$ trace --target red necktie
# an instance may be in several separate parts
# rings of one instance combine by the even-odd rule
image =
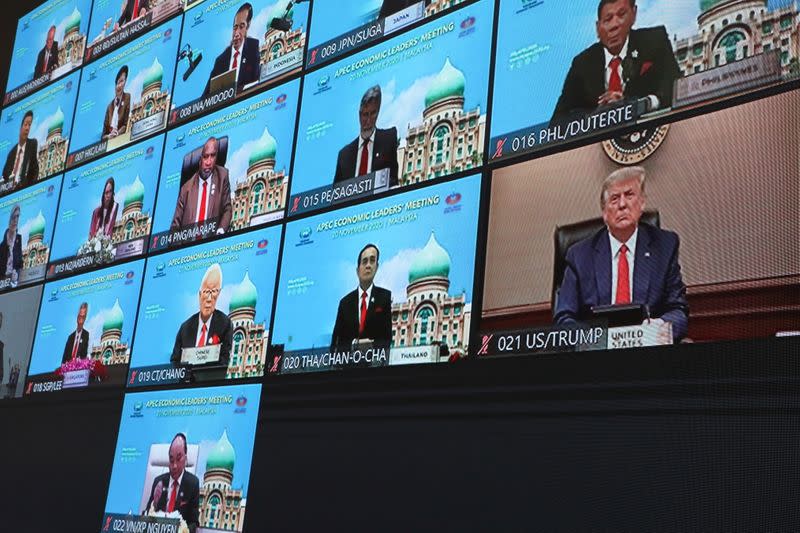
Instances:
[[[366,303],[367,293],[365,292],[362,293],[360,312],[359,335],[360,337],[363,333],[365,328],[366,317],[367,311],[367,301]]]
[[[203,222],[206,217],[207,190],[207,179],[205,180],[201,180],[203,181],[202,185],[203,185],[199,210],[198,222]]]
[[[80,335],[80,333],[76,333],[76,337],[73,348],[72,355],[72,360],[76,359],[77,354],[78,350]]]
[[[363,145],[360,161],[358,177],[367,174],[368,168],[368,160],[369,156],[368,149],[369,139],[365,139]]]
[[[615,304],[627,304],[631,302],[630,291],[630,287],[629,266],[627,258],[628,247],[624,244],[620,247],[618,260],[617,283]]]
[[[167,508],[167,512],[170,513],[175,510],[176,497],[178,490],[178,486],[177,481],[173,480],[172,489],[169,500]]]
[[[139,8],[139,0],[135,0],[134,5],[132,16],[132,18],[136,18],[138,16]]]
[[[201,335],[199,340],[198,343],[198,347],[204,347],[206,343],[206,338],[207,328],[206,324],[203,324],[201,331]]]
[[[236,50],[234,52],[234,57],[233,62],[232,69],[236,69],[238,66],[238,58],[239,52],[240,51]]]
[[[608,90],[610,92],[623,92],[622,81],[620,77],[619,70],[621,64],[621,60],[619,57],[615,57],[609,62],[609,67],[611,71],[609,79]]]

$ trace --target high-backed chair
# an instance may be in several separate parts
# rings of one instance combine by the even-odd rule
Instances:
[[[134,514],[138,514],[145,510],[155,478],[162,474],[169,472],[169,451],[170,443],[151,444],[147,467],[139,510],[131,510]],[[199,454],[199,445],[195,444],[188,444],[187,449],[186,471],[196,475],[196,466]]]
[[[181,186],[193,176],[198,170],[201,157],[204,144],[200,146],[184,156],[181,172],[181,177],[180,184]],[[218,137],[219,144],[216,164],[220,166],[225,166],[227,160],[228,144],[228,136]]]

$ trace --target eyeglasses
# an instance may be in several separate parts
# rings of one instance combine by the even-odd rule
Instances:
[[[214,298],[218,296],[220,292],[220,289],[204,289],[200,291],[201,296],[205,299],[212,297]]]

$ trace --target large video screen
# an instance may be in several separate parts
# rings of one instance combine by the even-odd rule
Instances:
[[[35,91],[52,80],[59,78],[82,65],[86,46],[89,15],[92,8],[92,0],[49,0],[19,20],[8,72],[8,77],[3,105],[8,105]]]
[[[85,67],[81,81],[80,95],[76,112],[76,123],[81,125],[76,129],[68,160],[68,167],[73,167],[101,156],[108,152],[162,130],[166,127],[173,90],[173,80],[181,23],[180,17],[162,25],[121,48],[112,55]]]
[[[292,222],[287,225],[277,302],[273,341],[277,346],[270,370],[284,373],[309,372],[354,367],[377,367],[400,364],[444,362],[466,356],[471,328],[476,239],[480,202],[481,178],[476,175]]]
[[[612,2],[543,0],[534,2],[514,0],[500,4],[490,158],[503,158],[657,118],[671,112],[691,108],[800,77],[798,58],[797,7],[795,0],[766,0],[752,3],[684,0],[674,2],[618,0]]]
[[[80,73],[75,72],[16,103],[3,109],[0,121],[0,160],[3,164],[2,179],[0,186],[0,196],[22,188],[59,173],[63,172],[68,151],[71,144],[73,118],[78,89]]]
[[[54,227],[62,178],[55,177],[0,199],[0,228],[5,228],[0,235],[0,292],[44,280],[53,242]]]
[[[44,289],[25,395],[59,391],[63,389],[102,386],[123,386],[127,372],[140,293],[144,261],[137,261],[47,283]]]
[[[153,257],[148,262],[137,325],[137,344],[132,356],[128,386],[146,386],[263,376],[267,360],[267,351],[282,227],[277,226]]]
[[[113,466],[101,531],[242,532],[247,505],[248,489],[260,399],[261,385],[250,385],[125,394]]]
[[[484,153],[489,64],[494,10],[492,1],[483,0],[417,28],[306,76],[300,117],[289,213],[293,215],[380,192],[472,169],[483,164]]]
[[[26,379],[32,344],[42,292],[42,285],[0,295],[0,400],[21,397]]]
[[[61,195],[56,235],[53,245],[48,272],[48,278],[74,274],[118,261],[142,255],[146,250],[151,228],[153,209],[162,155],[163,137],[159,136],[99,159],[91,164],[68,171],[65,175]]]
[[[150,251],[167,248],[213,236],[251,228],[282,218],[286,202],[298,100],[299,81],[292,81],[186,125],[170,130],[167,137]],[[207,195],[203,197],[204,185]]]
[[[643,129],[619,138],[497,170],[493,174],[482,315],[483,354],[535,353],[770,337],[797,330],[797,322],[786,310],[798,308],[797,280],[800,273],[800,166],[797,149],[800,138],[800,94],[794,91],[660,127]]]
[[[237,98],[245,96],[266,85],[297,72],[302,68],[308,15],[308,3],[299,3],[288,0],[242,0],[225,2],[204,2],[186,12],[180,48],[180,59],[176,79],[175,98],[170,123],[186,121],[197,115],[231,103]]]

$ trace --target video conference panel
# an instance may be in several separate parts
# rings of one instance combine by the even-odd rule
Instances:
[[[47,283],[44,288],[25,395],[60,391],[64,389],[104,386],[120,387],[124,384],[131,352],[135,319],[138,308],[144,261],[137,261]]]
[[[49,0],[19,19],[8,72],[8,77],[3,105],[6,106],[34,92],[51,81],[57,79],[83,65],[92,0]]]
[[[800,95],[797,90],[661,127],[644,127],[625,136],[497,170],[493,174],[482,317],[482,344],[478,355],[527,354],[731,340],[793,334],[798,326],[788,310],[798,305],[797,277],[800,272],[800,165],[797,148],[800,138]]]
[[[16,398],[22,396],[30,358],[32,345],[43,287],[39,285],[10,293],[0,295],[0,400]]]
[[[163,145],[163,136],[159,136],[99,159],[91,164],[68,171],[64,176],[56,232],[48,270],[48,279],[75,274],[123,260],[143,255],[146,250],[152,224],[152,219]]]
[[[170,124],[186,121],[200,113],[207,112],[232,103],[237,99],[251,94],[259,89],[300,71],[302,67],[307,33],[308,4],[283,0],[251,0],[253,1],[205,2],[187,11],[183,28],[173,110],[170,116]]]
[[[119,432],[101,531],[219,531],[242,532],[247,508],[248,488],[260,399],[261,385],[233,386],[172,391],[160,391],[126,394],[122,409]]]
[[[774,86],[800,78],[800,66],[797,59],[797,4],[790,0],[767,0],[754,2],[718,1],[645,2],[581,0],[567,2],[547,0],[532,2],[500,2],[494,90],[495,101],[515,102],[511,105],[496,105],[492,118],[490,159],[500,159],[637,124],[679,111],[696,108],[760,88]]]
[[[160,250],[269,223],[283,217],[288,191],[299,87],[299,82],[295,80],[190,123],[171,130],[167,136],[150,251]],[[205,183],[207,195],[205,203],[201,192]]]
[[[483,0],[382,43],[373,48],[348,57],[340,62],[306,75],[296,145],[296,160],[292,185],[289,215],[295,215],[381,192],[477,168],[483,164],[487,105],[489,65],[494,10],[492,1]]]
[[[274,291],[281,238],[281,227],[277,226],[153,257],[148,260],[137,325],[137,344],[132,355],[128,387],[198,383],[211,380],[234,379],[264,376],[267,360]]]
[[[277,302],[273,341],[277,348],[270,371],[286,374],[358,367],[379,367],[405,364],[447,362],[467,355],[471,328],[474,272],[481,185],[480,175],[476,175],[292,222],[287,225]]]

